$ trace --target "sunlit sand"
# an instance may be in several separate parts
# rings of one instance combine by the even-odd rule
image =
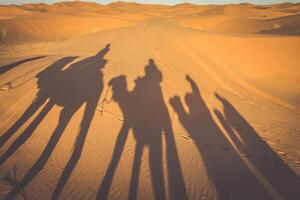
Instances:
[[[166,199],[259,200],[278,199],[295,200],[300,198],[300,55],[300,4],[289,3],[269,5],[237,4],[219,5],[195,5],[186,3],[173,6],[136,4],[119,2],[106,5],[82,2],[64,2],[54,4],[0,5],[0,199],[97,199],[101,200],[110,199]]]

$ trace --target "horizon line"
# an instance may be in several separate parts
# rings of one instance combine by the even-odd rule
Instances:
[[[101,3],[91,0],[92,1],[70,0],[65,0],[67,1],[62,1],[49,3],[45,2],[32,2],[17,4],[19,3],[14,3],[0,4],[0,6],[19,6],[31,4],[37,4],[35,5],[41,4],[48,5],[52,5],[64,3],[74,3],[78,2],[87,3],[94,3],[100,5],[104,5],[104,6],[117,3],[137,4],[144,5],[154,5],[171,6],[175,6],[182,5],[186,4],[199,6],[212,5],[241,5],[245,4],[256,5],[264,6],[265,5],[271,5],[290,4],[300,4],[300,2],[293,2],[289,1],[278,3],[260,4],[248,2],[234,3],[219,3],[221,4],[215,3],[198,3],[184,2],[175,4],[165,3],[157,4],[159,3],[143,3],[131,1],[132,2],[124,1],[118,1],[106,3]]]

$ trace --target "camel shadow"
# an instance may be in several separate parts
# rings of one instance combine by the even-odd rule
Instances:
[[[103,73],[102,71],[107,62],[103,57],[110,51],[110,44],[109,44],[95,55],[84,59],[70,65],[66,70],[62,70],[62,65],[56,69],[52,68],[49,68],[49,72],[43,72],[38,75],[38,85],[40,89],[37,95],[35,102],[38,101],[39,105],[43,102],[47,101],[46,104],[32,122],[16,140],[12,144],[8,149],[9,155],[4,157],[7,159],[15,151],[32,135],[34,131],[54,105],[62,107],[60,114],[58,123],[41,155],[32,167],[7,195],[5,199],[12,199],[38,174],[45,165],[50,157],[69,122],[74,114],[78,111],[80,107],[85,106],[84,113],[80,125],[79,131],[76,138],[71,155],[53,192],[52,199],[58,199],[65,185],[81,156],[87,134],[96,110],[97,105],[103,89]],[[27,121],[27,114],[26,118],[22,116],[19,123],[12,129],[14,130],[20,127],[21,122]],[[55,79],[46,79],[48,73],[52,73],[51,77],[55,77]],[[55,86],[50,84],[55,81]],[[33,109],[27,112],[31,114]]]
[[[170,99],[170,103],[177,115],[180,122],[194,142],[203,160],[208,176],[216,190],[217,195],[219,199],[247,199],[251,200],[255,199],[259,199],[263,200],[272,199],[266,190],[261,185],[257,179],[252,173],[240,157],[232,145],[227,139],[214,120],[202,96],[198,87],[193,79],[187,75],[186,79],[191,86],[192,91],[185,94],[185,103],[189,110],[185,109],[181,100],[178,96],[173,97]]]
[[[19,119],[1,136],[0,141],[0,148],[19,130],[19,128],[23,125],[37,112],[39,108],[45,104],[56,89],[60,87],[60,84],[58,80],[63,68],[77,58],[75,57],[65,57],[58,60],[48,67],[36,75],[38,88],[38,91],[35,98],[29,107],[25,111]],[[0,159],[0,165],[9,157],[13,154],[18,147],[25,142],[25,140],[33,133],[29,129],[34,130],[38,125],[42,119],[47,113],[50,108],[49,104],[48,106],[43,109],[27,129],[28,134],[23,133],[21,138],[20,137],[10,146],[6,152]]]
[[[150,59],[148,64],[145,68],[145,75],[136,79],[134,89],[128,92],[127,85],[126,76],[119,76],[110,80],[109,84],[112,88],[113,94],[112,98],[119,106],[123,114],[124,121],[118,135],[110,163],[104,176],[97,195],[97,199],[102,200],[107,199],[114,175],[121,157],[128,135],[130,129],[132,129],[134,138],[136,142],[133,164],[129,188],[129,194],[128,199],[132,200],[137,199],[137,192],[143,152],[146,146],[149,150],[149,161],[152,184],[155,199],[166,199],[164,183],[162,156],[162,144],[163,136],[165,136],[168,167],[168,174],[170,190],[170,199],[187,199],[184,183],[176,147],[170,116],[163,98],[162,90],[160,84],[163,78],[162,74],[157,67],[153,59]]]

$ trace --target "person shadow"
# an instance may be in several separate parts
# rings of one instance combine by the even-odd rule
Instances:
[[[122,75],[114,78],[110,80],[109,84],[112,88],[113,93],[112,98],[119,106],[123,114],[123,123],[118,135],[110,163],[104,176],[97,195],[97,199],[102,200],[107,199],[112,180],[121,157],[128,135],[130,129],[132,129],[136,143],[132,170],[129,188],[129,194],[128,199],[133,200],[137,198],[137,193],[142,156],[145,147],[149,147],[149,161],[152,184],[155,199],[166,199],[164,184],[163,168],[162,163],[162,138],[164,132],[166,140],[166,148],[168,164],[168,174],[170,189],[170,199],[187,199],[187,195],[185,189],[184,182],[176,147],[171,121],[163,96],[162,90],[160,84],[163,77],[161,71],[159,71],[153,59],[150,59],[148,64],[145,68],[145,75],[136,79],[133,91],[128,91],[127,86],[126,77]]]
[[[49,99],[45,107],[48,107],[47,112],[54,104],[62,107],[60,114],[58,123],[45,148],[35,163],[23,177],[6,196],[5,199],[13,199],[41,170],[46,164],[73,115],[77,112],[79,108],[85,104],[84,113],[80,123],[80,127],[75,140],[71,155],[53,192],[51,199],[58,199],[65,185],[81,156],[87,134],[96,110],[97,105],[103,89],[103,73],[102,71],[107,62],[103,57],[110,51],[110,44],[107,44],[105,48],[100,51],[95,55],[72,64],[65,70],[57,75],[60,86],[47,98]],[[40,113],[29,126],[25,129],[24,134],[32,133],[36,127],[41,121],[41,119],[37,119]],[[33,124],[36,124],[34,128],[32,128]]]
[[[261,186],[259,182],[242,160],[232,145],[227,139],[215,122],[204,100],[201,95],[200,91],[194,80],[189,76],[187,74],[186,78],[192,88],[192,92],[188,92],[185,96],[185,103],[187,106],[188,110],[185,109],[179,96],[172,97],[169,101],[174,110],[177,115],[180,122],[194,142],[203,160],[208,176],[216,191],[218,199],[247,199],[251,200],[255,199],[259,199],[263,200],[272,199],[264,187]]]
[[[223,111],[224,115],[219,111],[215,109],[215,113],[222,125],[236,145],[240,152],[247,156],[249,161],[272,189],[274,192],[277,198],[284,199],[294,200],[299,199],[300,195],[300,180],[296,173],[288,166],[286,165],[267,143],[267,142],[263,140],[255,130],[228,100],[216,93],[215,95],[218,100],[222,103],[223,107]]]

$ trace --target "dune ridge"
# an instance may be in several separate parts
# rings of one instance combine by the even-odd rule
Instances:
[[[113,28],[126,27],[157,19],[168,19],[181,26],[194,28],[207,31],[230,33],[251,34],[294,35],[299,35],[299,18],[300,8],[299,4],[283,4],[265,5],[261,6],[249,4],[208,5],[179,4],[174,6],[160,5],[146,5],[135,3],[116,2],[105,5],[95,3],[75,1],[77,2],[61,2],[48,5],[43,3],[37,4],[11,5],[1,6],[0,23],[1,32],[0,39],[1,44],[10,44],[34,41],[53,41],[62,40],[89,33]],[[54,20],[57,18],[65,20]],[[75,25],[80,23],[80,27]]]

